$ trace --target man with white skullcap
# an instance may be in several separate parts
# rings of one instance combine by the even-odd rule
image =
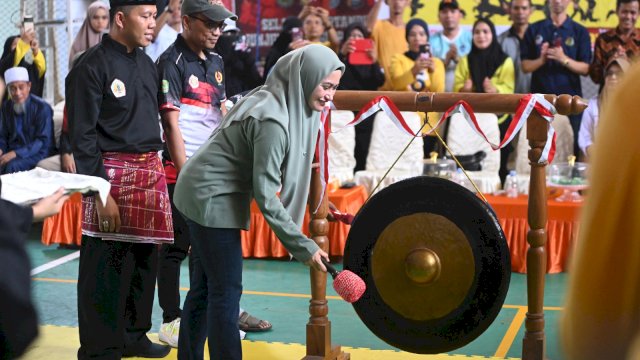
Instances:
[[[51,106],[41,98],[30,93],[31,85],[27,69],[20,67],[14,67],[7,70],[4,74],[5,81],[11,98],[3,103],[0,115],[0,174],[4,174],[33,169],[39,161],[55,153],[55,148],[52,117],[53,113]]]

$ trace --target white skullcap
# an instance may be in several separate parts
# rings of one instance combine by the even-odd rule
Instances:
[[[22,67],[14,67],[5,71],[4,76],[5,81],[6,85],[10,85],[9,84],[14,82],[19,81],[29,82],[29,76],[26,68]]]

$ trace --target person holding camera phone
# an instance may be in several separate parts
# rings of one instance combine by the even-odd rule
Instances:
[[[371,40],[365,26],[362,23],[356,22],[351,24],[344,30],[344,39],[340,48],[339,58],[345,65],[345,71],[339,86],[338,90],[366,90],[375,91],[384,83],[385,79],[384,74],[377,60],[377,54],[375,42]],[[355,126],[355,143],[354,156],[356,160],[356,164],[354,171],[364,170],[369,147],[374,120],[373,116],[366,120]],[[358,58],[353,57],[358,53],[360,53]],[[360,48],[361,45],[366,47]]]
[[[344,39],[340,47],[339,58],[346,66],[345,73],[341,81],[339,90],[375,90],[384,83],[384,75],[377,61],[377,53],[374,42],[368,38],[368,33],[365,27],[362,23],[357,22],[349,25],[344,32]],[[353,55],[360,55],[357,58]]]
[[[295,37],[293,35],[301,32],[302,22],[298,17],[290,16],[284,20],[281,31],[269,50],[266,55],[263,73],[263,80],[266,80],[268,74],[279,58],[283,56],[293,49],[293,42],[299,39],[299,36]]]
[[[429,45],[429,32],[428,25],[422,19],[411,19],[406,26],[406,40],[408,44],[409,50],[402,54],[397,54],[392,57],[390,69],[390,77],[392,85],[392,89],[396,91],[437,92],[444,92],[445,76],[444,63],[439,59],[431,56]]]
[[[420,19],[414,18],[407,23],[405,31],[409,50],[404,53],[394,55],[391,59],[391,64],[389,70],[392,90],[399,91],[430,92],[443,92],[445,88],[445,67],[443,61],[431,55],[429,44],[429,31],[428,24]],[[428,136],[424,138],[424,149],[425,157],[435,148],[436,142],[436,138],[432,136]],[[435,114],[429,114],[432,119],[436,118]],[[425,130],[431,129],[426,126]]]
[[[40,50],[34,27],[33,18],[25,15],[19,36],[11,36],[5,41],[3,54],[0,59],[0,75],[4,74],[7,70],[13,67],[23,67],[27,69],[31,83],[31,93],[42,98],[44,87],[44,75],[46,71],[46,63],[44,55]],[[8,92],[6,92],[3,100],[8,99]]]

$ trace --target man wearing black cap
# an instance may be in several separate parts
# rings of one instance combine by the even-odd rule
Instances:
[[[453,91],[454,77],[455,69],[460,58],[466,56],[471,51],[472,36],[471,32],[467,30],[461,29],[460,24],[463,14],[456,0],[442,0],[439,5],[439,10],[438,17],[443,29],[435,34],[430,39],[430,43],[432,55],[442,60],[445,66],[446,71],[445,80],[445,91],[449,92]]]
[[[157,109],[158,76],[155,65],[140,48],[148,45],[152,39],[155,26],[156,0],[110,0],[111,29],[99,44],[85,52],[78,60],[66,79],[66,103],[70,138],[78,173],[103,177],[113,184],[106,204],[102,204],[93,197],[84,197],[83,202],[82,243],[81,247],[78,286],[78,316],[80,340],[79,359],[118,359],[124,356],[158,358],[166,356],[170,350],[169,346],[152,343],[145,334],[150,330],[157,260],[157,244],[173,242],[172,221],[165,176],[158,153],[162,146]]]

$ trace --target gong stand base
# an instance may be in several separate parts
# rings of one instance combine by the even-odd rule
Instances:
[[[326,324],[307,324],[306,332],[307,336],[307,355],[301,359],[305,360],[350,360],[350,354],[342,351],[340,345],[331,345],[331,323],[327,322]]]
[[[526,337],[523,341],[522,355],[522,359],[546,359],[545,352],[545,339],[526,339]]]

